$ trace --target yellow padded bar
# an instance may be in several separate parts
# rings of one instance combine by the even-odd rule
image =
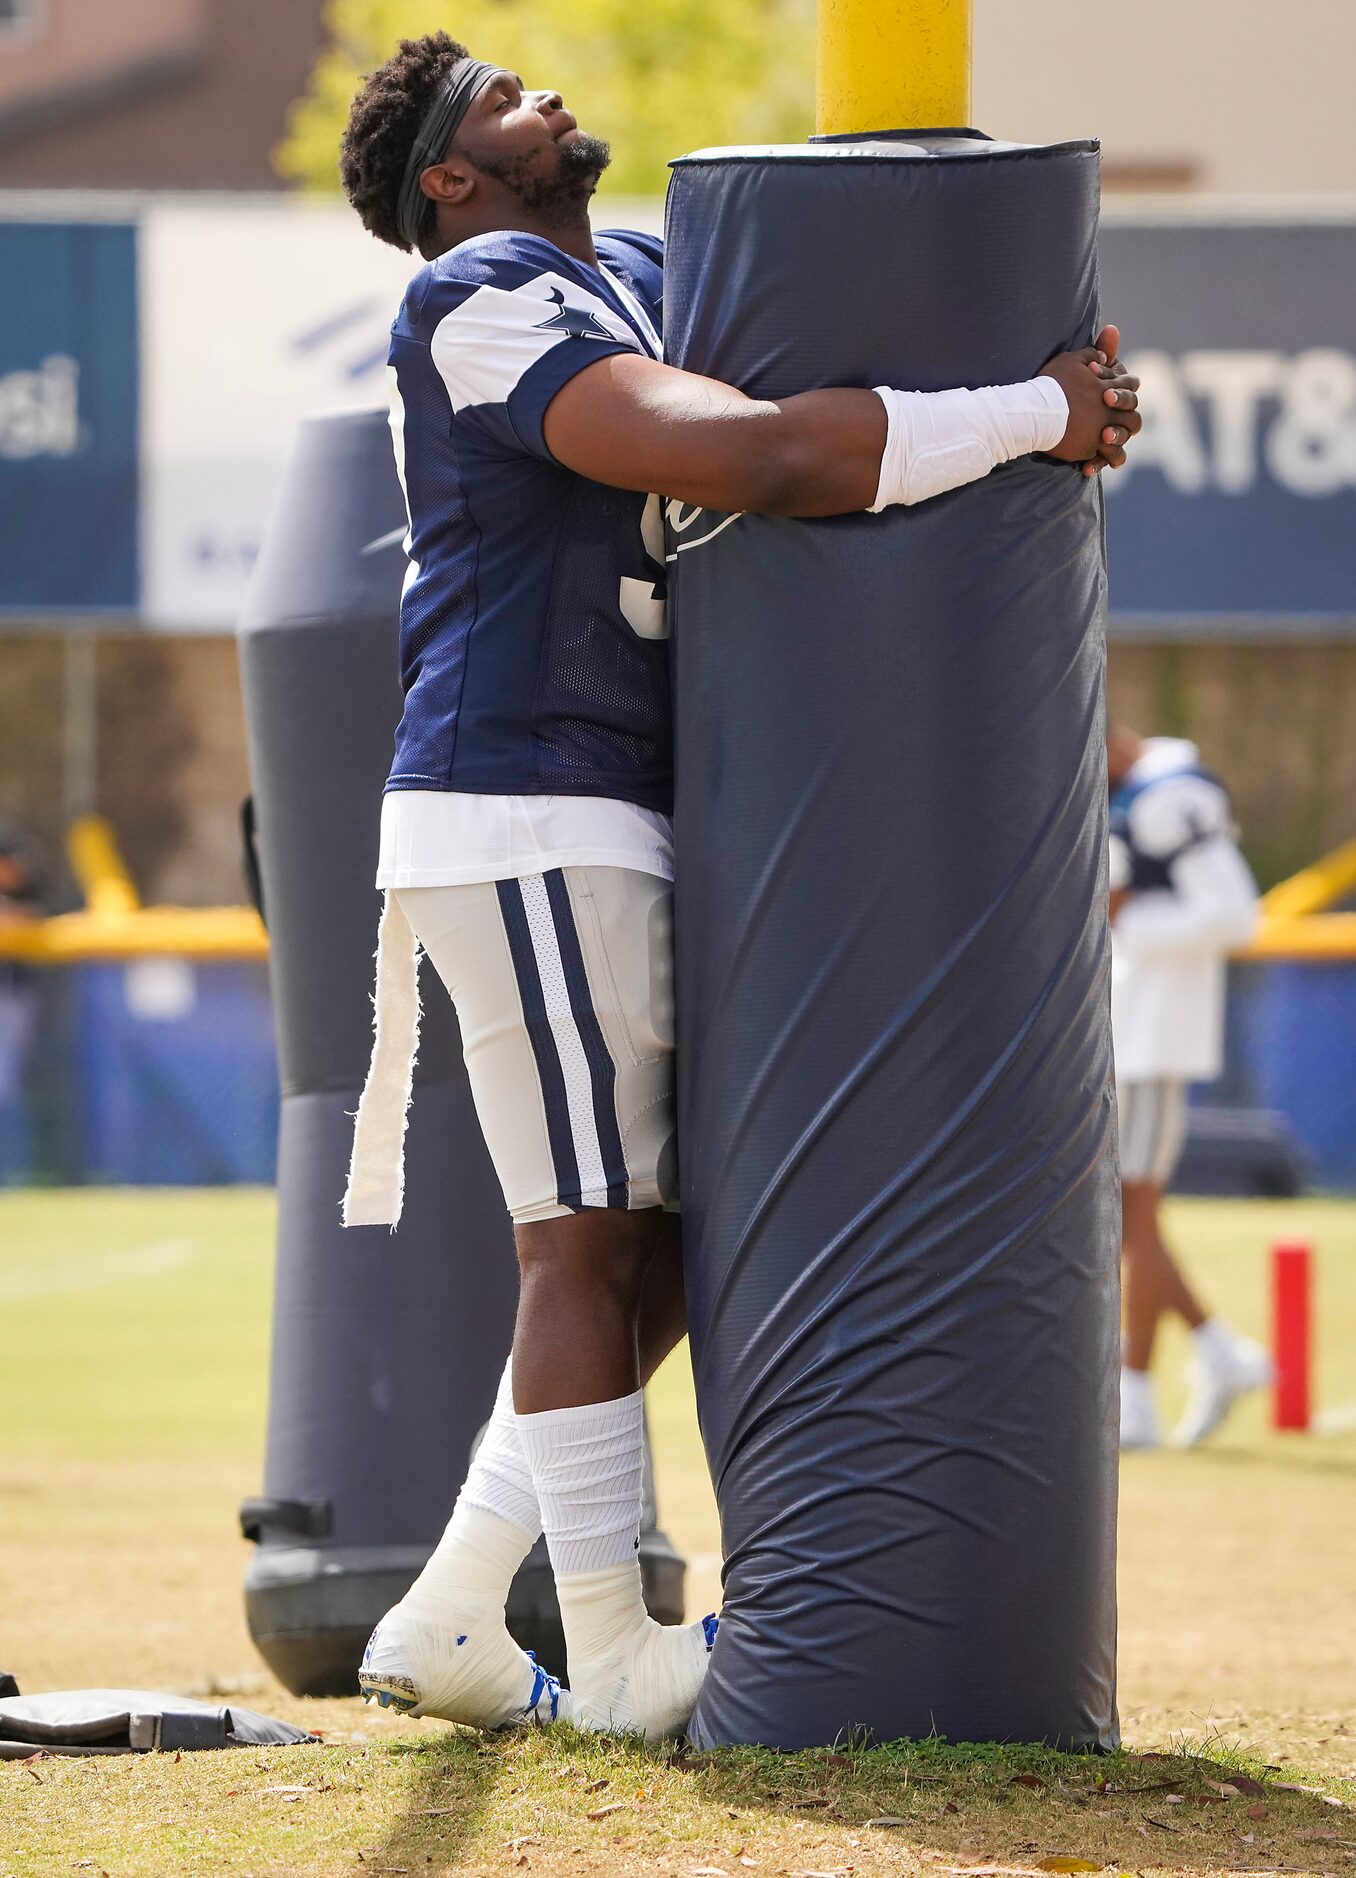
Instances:
[[[121,914],[135,911],[140,905],[139,897],[122,857],[111,824],[102,816],[88,815],[73,820],[67,835],[68,856],[72,870],[90,912],[97,914]]]
[[[1356,840],[1339,847],[1270,890],[1263,899],[1263,909],[1269,919],[1292,920],[1325,911],[1356,889]]]
[[[221,961],[262,961],[268,957],[268,939],[262,922],[251,907],[231,907],[190,909],[164,906],[125,911],[81,911],[32,922],[17,922],[0,927],[0,957],[39,966],[59,966],[99,960],[126,960],[159,955]]]
[[[971,0],[818,0],[817,127],[820,134],[965,126],[970,120]]]
[[[1236,956],[1256,960],[1287,960],[1314,963],[1356,963],[1356,913],[1320,913],[1296,918],[1283,918],[1265,914],[1256,938]]]

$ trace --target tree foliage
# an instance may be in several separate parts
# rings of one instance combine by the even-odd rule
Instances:
[[[812,128],[813,0],[453,0],[328,0],[328,43],[290,117],[288,134],[277,154],[278,170],[307,189],[337,189],[337,145],[359,78],[389,56],[399,38],[444,28],[479,56],[521,72],[527,85],[557,87],[583,127],[611,140],[615,157],[605,185],[617,194],[662,194],[669,158],[707,145],[801,140]]]

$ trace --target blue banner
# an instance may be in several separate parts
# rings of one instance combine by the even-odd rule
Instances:
[[[1112,624],[1149,633],[1210,634],[1356,632],[1356,221],[1121,223],[1104,224],[1101,255],[1102,309],[1122,327],[1124,356],[1143,379],[1144,428],[1125,471],[1107,478]]]
[[[275,209],[195,207],[190,217],[161,206],[147,212],[157,231],[159,267],[145,266],[155,304],[138,310],[138,229],[130,224],[0,222],[0,615],[150,614],[159,624],[227,626],[237,612],[248,561],[205,567],[185,557],[196,542],[256,540],[287,438],[301,411],[345,401],[305,336],[330,334],[340,313],[359,307],[370,325],[361,359],[379,351],[388,310],[400,295],[402,264],[329,211],[297,209],[281,231]],[[1125,472],[1107,479],[1113,630],[1159,636],[1356,634],[1356,219],[1208,218],[1188,205],[1174,218],[1123,219],[1112,199],[1102,235],[1102,303],[1144,380],[1145,427]],[[161,335],[152,359],[158,429],[138,443],[139,317]],[[305,289],[260,297],[247,284],[277,270],[282,236],[304,273]],[[194,294],[206,253],[231,255],[213,295]],[[144,579],[137,565],[140,537],[151,545]],[[186,303],[192,303],[192,345],[183,342]],[[201,360],[217,360],[216,376],[201,380]]]
[[[130,224],[30,224],[0,222],[0,463],[0,612],[65,615],[88,611],[134,613],[139,605],[138,558],[139,398],[136,230]]]

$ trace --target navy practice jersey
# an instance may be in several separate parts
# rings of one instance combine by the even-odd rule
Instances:
[[[1182,755],[1175,763],[1158,762],[1145,777],[1127,779],[1110,796],[1109,835],[1124,844],[1125,886],[1136,893],[1173,891],[1172,866],[1186,852],[1221,835],[1234,837],[1231,801],[1224,784],[1197,760],[1193,746],[1182,742]]]
[[[578,372],[611,353],[661,354],[662,244],[650,236],[614,233],[597,237],[598,269],[575,260],[543,238],[510,231],[473,238],[437,259],[414,277],[391,333],[392,431],[409,510],[408,568],[401,608],[401,657],[405,702],[388,789],[607,796],[670,812],[672,777],[668,663],[663,600],[664,554],[660,500],[595,484],[558,464],[543,439],[543,417],[554,393]]]

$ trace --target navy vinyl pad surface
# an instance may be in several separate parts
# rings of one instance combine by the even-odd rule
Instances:
[[[677,729],[677,939],[681,1143],[689,1301],[700,1420],[719,1500],[726,1565],[724,1614],[692,1738],[800,1748],[862,1728],[878,1739],[925,1735],[1111,1747],[1117,1738],[1114,1678],[1118,1195],[1113,1141],[1105,887],[1104,568],[1102,492],[1070,466],[1030,457],[920,507],[810,522],[669,512]],[[923,151],[710,153],[675,166],[668,209],[665,322],[669,360],[771,398],[823,385],[974,386],[1029,378],[1055,351],[1089,342],[1096,327],[1097,150],[1086,143],[1033,151],[942,143]]]

